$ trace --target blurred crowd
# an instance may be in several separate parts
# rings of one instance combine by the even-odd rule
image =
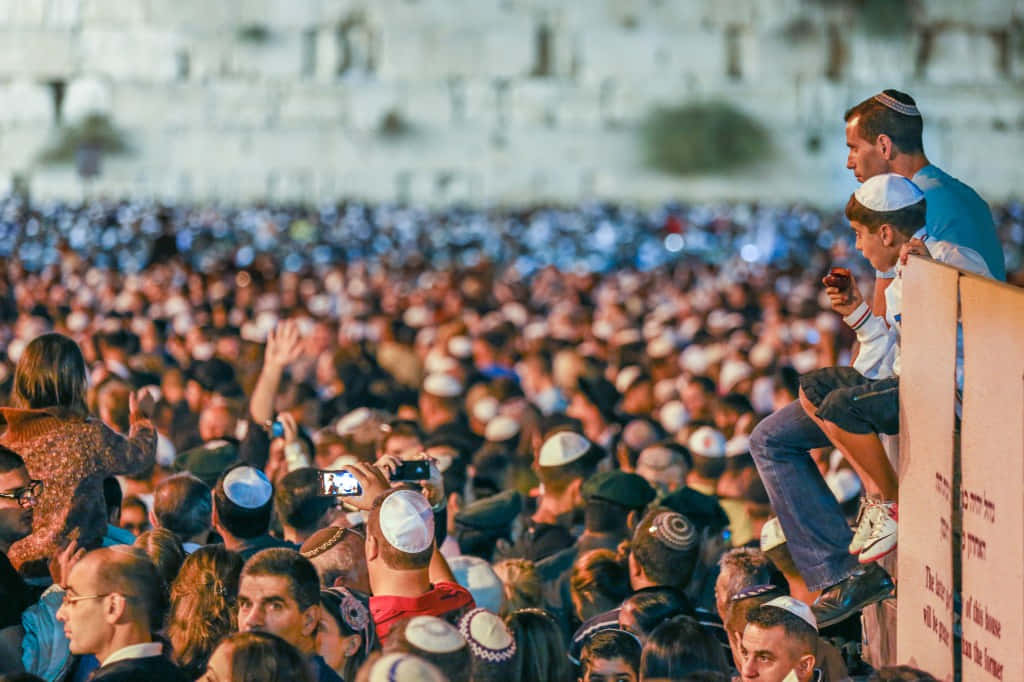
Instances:
[[[925,679],[903,670],[874,671],[862,660],[858,617],[820,630],[749,451],[749,436],[760,419],[796,399],[800,373],[850,362],[856,337],[831,308],[819,281],[832,265],[848,266],[869,292],[874,272],[856,252],[845,217],[804,207],[666,205],[650,210],[598,204],[517,211],[453,209],[442,211],[352,203],[315,208],[168,206],[150,202],[30,203],[10,197],[0,203],[0,402],[7,428],[0,445],[0,550],[0,662],[9,679],[92,679],[323,680],[760,680]],[[834,496],[853,520],[863,486],[837,450],[812,453]],[[1010,281],[1023,282],[1024,206],[1015,202],[995,210]],[[321,471],[343,472],[359,485],[355,494],[333,497]],[[400,481],[404,462],[421,462],[420,473]]]

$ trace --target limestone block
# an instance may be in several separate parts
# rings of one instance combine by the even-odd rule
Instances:
[[[956,27],[951,27],[940,31],[934,36],[928,60],[924,70],[924,75],[927,80],[944,85],[978,83],[992,83],[998,80],[998,48],[992,36],[985,32]]]
[[[15,127],[5,127],[0,136],[0,157],[4,169],[20,170],[30,168],[34,166],[41,152],[49,141],[52,129],[46,126],[34,125],[24,125]]]
[[[117,124],[154,130],[201,128],[208,124],[210,97],[203,85],[194,83],[150,84],[125,82],[116,84],[113,89],[113,103],[111,108]],[[173,144],[173,139],[166,142]]]
[[[681,73],[690,74],[699,79],[720,80],[725,74],[725,51],[723,34],[719,31],[697,29],[682,33],[661,31],[641,27],[634,30],[610,29],[588,30],[580,36],[580,76],[584,83],[599,83],[608,77],[637,79],[646,78],[661,78]]]
[[[124,2],[120,0],[81,0],[80,18],[84,28],[111,28],[115,27],[127,31],[143,27],[147,22],[148,7],[150,3],[136,2]]]
[[[753,54],[748,58],[743,59],[742,68],[743,78],[754,83],[763,83],[768,81],[783,82],[791,82],[796,79],[813,79],[823,76],[828,58],[828,45],[823,25],[808,25],[807,30],[795,35],[784,30],[755,33],[753,37]]]
[[[91,113],[110,114],[112,105],[112,87],[108,79],[97,76],[81,76],[71,81],[67,86],[63,103],[63,120],[68,123],[75,123]]]
[[[26,2],[22,0],[0,0],[0,26],[6,29],[19,28],[41,28],[45,21],[45,5],[40,2]]]
[[[447,126],[452,123],[452,101],[450,88],[447,82],[430,81],[411,83],[407,86],[404,111],[411,122],[416,126],[425,126],[429,128],[437,128]]]
[[[1019,3],[1009,2],[1005,0],[960,0],[953,2],[928,2],[920,5],[922,23],[954,23],[995,28],[1002,28],[1009,24],[1015,16],[1019,17],[1020,8]],[[1018,5],[1015,9],[1014,4]]]
[[[65,31],[44,31],[12,29],[0,31],[0,77],[23,77],[45,79],[56,79],[65,77],[75,69],[75,53],[71,34]]]
[[[317,32],[316,39],[315,77],[318,82],[329,83],[337,80],[344,59],[345,53],[341,32],[336,26],[321,27]]]
[[[46,5],[45,24],[48,28],[55,29],[65,29],[76,28],[80,25],[81,17],[81,0],[49,0]]]
[[[883,89],[878,85],[900,89],[914,74],[916,57],[920,44],[920,37],[917,33],[905,40],[891,40],[875,37],[859,32],[849,32],[844,35],[845,45],[849,56],[846,62],[845,72],[848,79],[856,84],[862,84],[870,88]]]
[[[147,17],[151,25],[169,29],[188,30],[190,36],[200,33],[210,33],[232,29],[237,25],[237,10],[242,2],[208,2],[204,0],[161,0],[148,4]]]
[[[296,85],[286,89],[283,94],[279,119],[281,127],[300,126],[343,126],[347,118],[350,92],[341,86],[307,85]]]
[[[178,77],[177,54],[182,45],[182,37],[174,32],[141,28],[126,30],[112,27],[84,29],[80,35],[79,45],[81,57],[80,68],[83,72],[105,74],[116,80],[168,81]]]
[[[236,128],[261,130],[275,123],[279,117],[281,101],[279,88],[264,84],[258,84],[233,81],[223,81],[215,87],[207,90],[208,104],[210,115],[210,123],[212,127],[229,129]]]
[[[506,111],[503,100],[507,99],[507,89],[500,84],[485,78],[469,78],[459,83],[452,88],[454,99],[458,101],[453,104],[453,112],[458,108],[459,116],[458,120],[464,120],[479,125],[502,125],[501,115]]]
[[[0,86],[0,126],[10,125],[51,126],[54,120],[54,105],[50,90],[48,87],[37,82],[20,79]]]
[[[315,27],[321,19],[321,2],[317,0],[303,0],[299,2],[292,0],[234,0],[231,4],[234,11],[233,15],[239,25],[262,25],[282,30],[301,30]]]
[[[550,128],[596,128],[602,124],[603,114],[598,88],[580,86],[554,79],[528,79],[511,83],[508,111],[508,120],[511,126]]]
[[[532,22],[525,16],[516,21],[478,25],[463,23],[452,25],[431,24],[415,25],[392,23],[379,25],[379,53],[378,74],[385,79],[435,78],[482,75],[497,77],[509,77],[529,74],[534,62]]]
[[[998,126],[1013,127],[1020,125],[1022,119],[1020,97],[1014,90],[998,86],[992,87],[980,86],[974,87],[966,86],[950,88],[930,83],[915,83],[909,91],[915,98],[924,117],[926,134],[930,128],[940,126],[958,130],[970,131]]]
[[[403,88],[394,84],[377,81],[346,83],[346,90],[351,92],[350,109],[350,123],[355,130],[362,132],[374,132],[378,130],[382,120],[389,111],[402,111],[405,97]]]
[[[303,60],[302,35],[296,32],[273,31],[265,41],[248,41],[239,37],[231,38],[226,46],[228,50],[227,65],[229,75],[251,79],[288,80],[297,78],[302,74]]]

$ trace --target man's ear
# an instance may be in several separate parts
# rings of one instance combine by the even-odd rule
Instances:
[[[891,161],[896,154],[896,149],[890,137],[885,134],[880,134],[877,138],[876,143],[882,156],[887,160]]]
[[[626,520],[627,524],[627,528],[632,532],[635,528],[639,520],[640,516],[640,512],[637,510],[632,510],[628,512]]]
[[[376,538],[371,534],[367,534],[365,545],[366,562],[376,559],[379,553],[379,547]]]
[[[643,572],[642,568],[631,551],[628,558],[628,567],[630,576],[640,577]]]
[[[320,607],[318,604],[313,604],[302,613],[302,634],[308,637],[314,635],[321,616]]]
[[[148,518],[151,528],[156,528],[160,527],[158,523],[153,510],[149,508],[148,514]]]
[[[583,480],[582,478],[576,478],[569,484],[568,489],[571,495],[573,506],[582,506],[584,502],[581,491]]]
[[[809,653],[802,656],[798,661],[796,667],[801,677],[803,677],[809,674],[813,671],[816,661],[814,654]]]
[[[109,601],[104,615],[105,615],[107,622],[113,624],[122,621],[127,610],[128,602],[124,595],[115,592],[110,595],[112,597]]]

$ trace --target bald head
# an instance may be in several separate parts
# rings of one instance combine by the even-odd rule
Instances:
[[[126,598],[127,610],[131,617],[155,631],[161,627],[167,603],[167,593],[166,586],[156,567],[141,548],[123,546],[98,549],[88,553],[72,570],[72,577],[83,575],[97,594],[116,593]]]

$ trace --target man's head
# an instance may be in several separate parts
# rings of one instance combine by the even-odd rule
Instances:
[[[634,589],[655,586],[685,587],[691,578],[700,550],[700,536],[691,522],[684,515],[662,508],[654,508],[639,523],[634,532],[630,545],[629,571],[631,583]]]
[[[0,549],[5,550],[13,543],[29,535],[32,530],[34,508],[42,488],[42,482],[31,481],[22,459],[17,453],[0,445],[0,494],[4,495],[0,500]]]
[[[72,568],[68,576],[63,603],[57,613],[57,619],[63,623],[72,655],[93,654],[102,661],[112,650],[112,642],[118,633],[119,646],[150,641],[150,633],[160,628],[167,601],[164,583],[153,563],[141,550],[122,546],[111,548],[103,548],[90,552]]]
[[[554,433],[545,440],[539,450],[537,474],[544,487],[544,496],[559,500],[566,509],[579,508],[583,503],[582,488],[583,481],[593,474],[598,462],[605,453],[580,433],[565,430]]]
[[[133,495],[124,498],[122,502],[120,517],[120,527],[129,531],[137,537],[150,529],[150,522],[148,516],[148,510],[144,502],[138,497]]]
[[[909,180],[897,174],[885,173],[870,178],[852,194],[844,211],[856,235],[855,246],[869,261],[876,270],[886,271],[894,267],[899,257],[901,246],[925,225],[926,201],[923,192]]]
[[[701,426],[693,431],[687,443],[692,459],[693,465],[691,472],[694,476],[707,480],[715,480],[723,473],[726,463],[726,440],[723,434],[715,428],[708,426]]]
[[[287,538],[297,542],[297,538],[306,538],[320,528],[325,515],[334,504],[331,498],[320,496],[318,473],[316,469],[305,467],[289,472],[278,481],[274,496],[274,504],[277,515],[285,529],[293,532]]]
[[[858,181],[863,182],[876,175],[892,171],[892,161],[899,155],[923,155],[922,133],[923,120],[912,97],[896,90],[886,90],[850,108],[845,114],[847,146],[849,150],[847,167],[853,171]]]
[[[609,471],[593,475],[582,485],[582,494],[585,501],[584,514],[586,531],[593,533],[605,533],[614,535],[624,539],[628,536],[629,529],[635,525],[647,505],[655,499],[655,492],[648,482],[638,474],[619,471]]]
[[[411,420],[398,419],[381,425],[381,434],[378,441],[377,456],[390,455],[401,458],[414,457],[423,449],[423,435],[417,423]]]
[[[685,479],[690,469],[690,455],[685,447],[670,440],[666,440],[648,447],[641,451],[637,459],[635,472],[664,494],[670,493],[685,485]]]
[[[330,526],[314,533],[302,545],[300,552],[312,562],[318,573],[323,587],[343,586],[369,594],[370,590],[365,555],[365,540],[363,535],[352,529]]]
[[[218,529],[225,531],[235,538],[246,539],[260,536],[268,533],[273,503],[273,486],[262,471],[247,465],[239,465],[228,470],[219,479],[214,490],[214,522]]]
[[[744,591],[761,586],[765,594],[771,593],[772,597],[788,592],[788,586],[784,578],[761,550],[749,548],[736,548],[726,553],[720,560],[720,572],[715,584],[716,607],[728,636],[734,659],[737,665],[742,665],[739,646],[746,623],[746,618],[750,605],[747,599],[736,599],[745,595]],[[767,586],[776,586],[770,591]]]
[[[755,679],[761,682],[782,682],[792,670],[799,682],[808,682],[813,679],[818,636],[815,619],[809,607],[789,596],[774,599],[749,612],[741,643],[743,662],[741,673],[744,680]]]
[[[434,548],[434,521],[431,507],[422,494],[408,489],[396,489],[378,497],[369,513],[365,546],[366,561],[371,585],[375,583],[375,577],[384,574],[415,574],[427,571]]]
[[[608,629],[597,632],[588,638],[582,648],[580,658],[580,676],[577,682],[637,682],[638,672],[641,654],[641,645],[635,636],[628,632],[618,629]]]
[[[315,632],[319,617],[320,582],[313,564],[296,551],[282,548],[273,548],[258,552],[247,561],[241,573],[238,600],[238,626],[240,631],[265,631],[281,637],[305,654],[312,653]]]
[[[151,515],[151,522],[154,527],[164,528],[174,533],[183,543],[196,538],[201,541],[203,535],[209,532],[211,525],[212,502],[210,488],[198,478],[187,473],[182,473],[164,479],[155,487]]]

